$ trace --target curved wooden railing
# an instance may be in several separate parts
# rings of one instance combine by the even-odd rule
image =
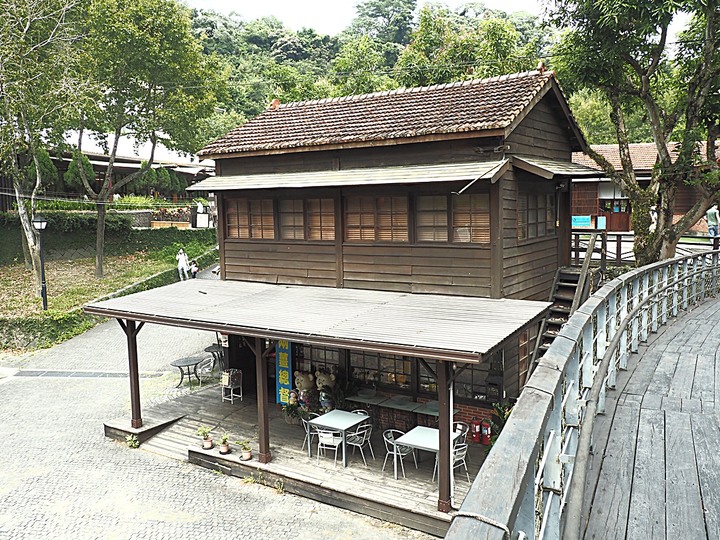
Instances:
[[[692,309],[708,297],[717,295],[720,288],[720,251],[710,251],[655,263],[624,274],[605,285],[588,299],[567,322],[537,366],[521,394],[506,425],[486,459],[447,534],[448,539],[541,539],[578,538],[580,534],[585,473],[595,415],[604,412],[605,392],[614,388],[617,371],[626,368],[629,353],[637,352],[640,342],[646,341],[650,333],[675,319],[680,311]]]

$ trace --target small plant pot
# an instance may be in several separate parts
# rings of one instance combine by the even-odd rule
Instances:
[[[227,454],[231,452],[229,443],[222,444],[222,442],[219,446],[219,453],[222,454]]]
[[[212,449],[214,445],[213,442],[212,438],[207,438],[209,439],[203,439],[202,445],[203,449]]]
[[[242,461],[246,461],[252,459],[252,451],[250,450],[243,450],[241,453],[241,459]]]

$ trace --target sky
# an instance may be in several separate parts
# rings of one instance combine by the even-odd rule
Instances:
[[[267,0],[263,1],[233,0],[183,0],[189,7],[212,10],[227,14],[233,11],[237,12],[243,20],[248,21],[272,15],[281,20],[287,27],[296,30],[306,27],[311,28],[322,34],[334,35],[345,29],[356,15],[355,6],[359,0]],[[482,0],[485,6],[492,9],[500,9],[510,13],[518,11],[526,11],[539,16],[542,11],[541,3],[537,0]],[[439,2],[453,9],[470,1],[468,0],[447,0]],[[424,0],[418,0],[418,6],[425,4]]]

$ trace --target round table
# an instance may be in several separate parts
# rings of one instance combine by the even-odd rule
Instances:
[[[191,367],[196,378],[200,383],[200,379],[197,373],[197,365],[204,359],[201,357],[185,357],[172,361],[170,364],[180,370],[181,378],[176,388],[180,387],[184,380],[186,374],[190,382],[191,376]]]
[[[224,351],[222,346],[216,343],[214,343],[204,349],[204,351],[212,354],[214,361],[213,365],[213,369],[215,369],[216,364],[221,372],[225,367],[223,363]]]

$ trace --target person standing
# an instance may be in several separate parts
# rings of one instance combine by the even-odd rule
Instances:
[[[182,248],[180,248],[176,256],[178,272],[180,280],[183,281],[183,274],[185,280],[189,279],[188,273],[189,267],[189,262],[188,258],[186,254]]]
[[[717,204],[713,204],[710,209],[706,212],[706,216],[705,216],[708,228],[708,235],[712,238],[718,237],[718,225],[720,218],[720,213]]]

